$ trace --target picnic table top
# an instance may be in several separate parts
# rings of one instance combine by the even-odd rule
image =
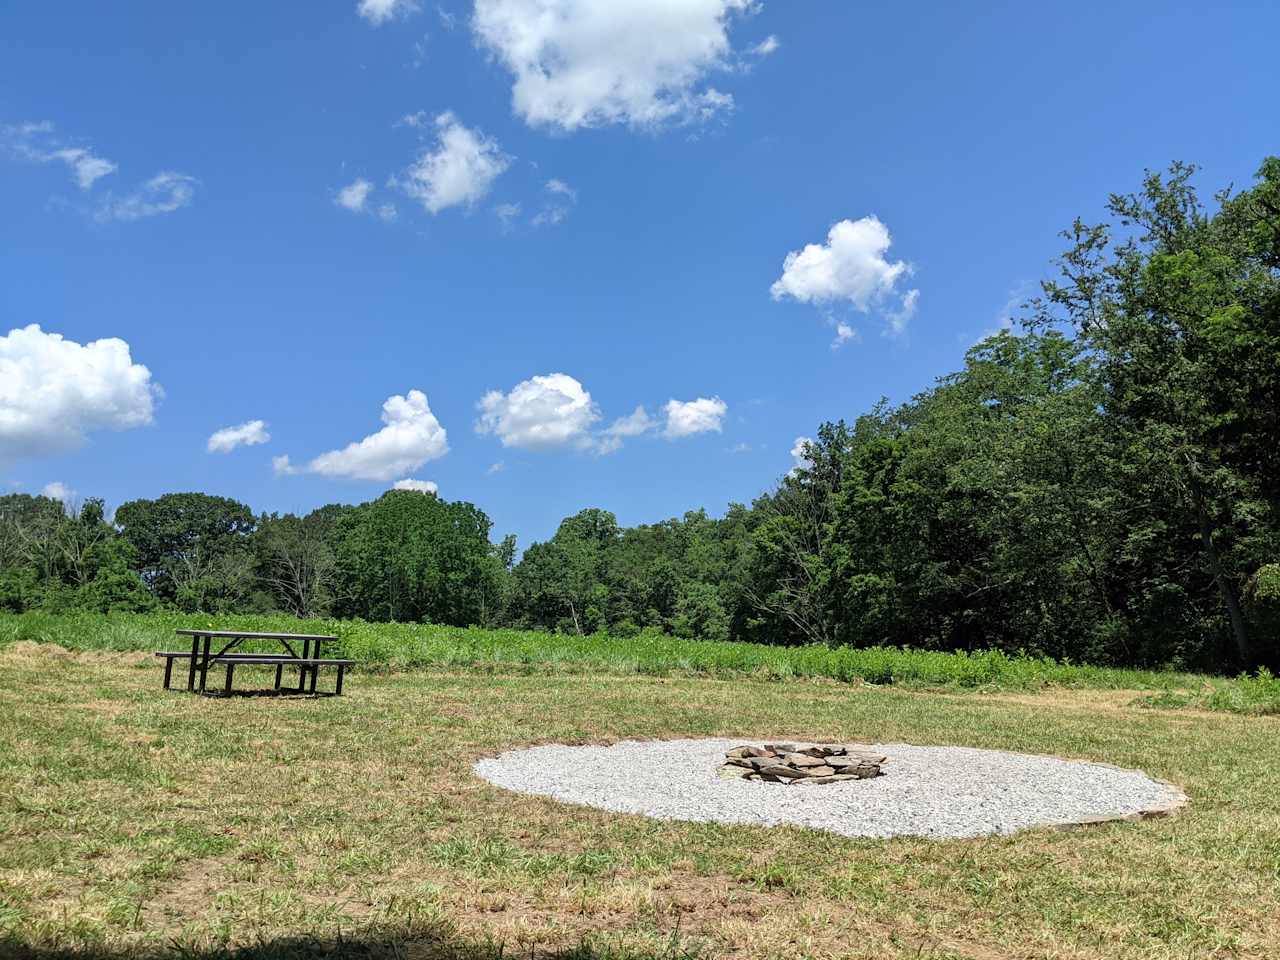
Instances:
[[[318,640],[333,641],[339,638],[333,635],[318,635],[241,631],[189,629],[176,629],[176,634],[197,637],[203,637],[233,639],[264,639],[287,640]]]

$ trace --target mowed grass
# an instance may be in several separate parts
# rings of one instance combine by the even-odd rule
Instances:
[[[1133,691],[1065,690],[990,694],[922,692],[819,681],[419,670],[356,675],[343,698],[202,697],[160,690],[160,669],[147,654],[83,652],[19,641],[0,651],[0,955],[20,957],[183,955],[202,959],[367,956],[394,958],[655,958],[704,957],[1121,958],[1276,957],[1280,936],[1280,722],[1273,718],[1135,707]],[[519,744],[703,736],[961,744],[1087,758],[1142,769],[1183,786],[1191,805],[1176,818],[964,841],[854,840],[805,830],[658,822],[503,792],[470,774],[473,761]],[[246,670],[240,685],[269,681]]]
[[[210,628],[336,635],[339,643],[325,650],[359,660],[365,670],[398,670],[422,667],[481,671],[786,679],[796,678],[910,687],[974,690],[1033,690],[1051,687],[1154,691],[1150,704],[1163,707],[1186,706],[1247,713],[1280,713],[1280,682],[1262,670],[1256,677],[1229,679],[1168,670],[1119,669],[1057,662],[1047,658],[988,651],[954,653],[893,647],[854,648],[813,645],[791,647],[687,640],[650,632],[628,638],[599,634],[580,636],[526,631],[336,620],[301,620],[286,616],[150,614],[144,615],[29,612],[21,615],[0,615],[0,646],[21,641],[57,644],[73,650],[146,651],[189,648],[173,631],[179,628]]]

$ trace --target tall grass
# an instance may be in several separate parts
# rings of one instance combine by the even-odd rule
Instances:
[[[591,672],[626,674],[780,678],[818,678],[844,682],[972,689],[1033,689],[1049,686],[1158,690],[1203,689],[1207,678],[1177,672],[1094,667],[993,651],[952,653],[891,647],[854,648],[817,646],[779,647],[756,644],[692,641],[649,632],[625,639],[602,634],[585,636],[428,625],[330,620],[300,620],[286,616],[150,614],[54,614],[31,612],[19,615],[0,615],[0,647],[21,640],[56,644],[70,649],[119,651],[185,649],[185,643],[172,632],[179,628],[210,628],[337,635],[338,644],[325,652],[357,659],[367,669],[399,669],[414,667]],[[1258,697],[1252,688],[1243,696],[1258,713]]]

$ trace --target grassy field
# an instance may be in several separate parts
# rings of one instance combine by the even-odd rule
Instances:
[[[1264,672],[1255,677],[1230,679],[1179,672],[1106,668],[1060,663],[1044,658],[1005,655],[998,652],[956,653],[890,648],[779,647],[745,643],[700,642],[647,633],[630,639],[599,634],[584,637],[520,631],[334,620],[302,620],[281,616],[151,614],[143,615],[50,614],[35,612],[19,615],[0,615],[0,646],[21,641],[56,644],[72,650],[149,651],[174,648],[176,627],[215,627],[264,631],[332,634],[339,637],[339,650],[368,669],[385,671],[420,667],[482,671],[632,675],[827,679],[848,683],[979,690],[1033,690],[1048,687],[1141,690],[1150,704],[1163,707],[1189,706],[1249,713],[1280,713],[1280,682]]]
[[[529,957],[592,960],[701,957],[1125,958],[1274,957],[1280,936],[1280,722],[1273,718],[1135,706],[1136,690],[1046,688],[1038,691],[929,692],[792,677],[784,680],[513,671],[494,661],[487,672],[436,667],[356,675],[343,698],[202,697],[160,690],[160,669],[147,654],[73,650],[12,639],[0,649],[0,955],[22,957],[183,955],[201,960],[335,956],[487,959]],[[473,777],[471,762],[514,745],[703,735],[960,744],[1089,758],[1142,769],[1183,786],[1191,805],[1177,818],[967,841],[851,840],[808,831],[657,822],[506,793]]]

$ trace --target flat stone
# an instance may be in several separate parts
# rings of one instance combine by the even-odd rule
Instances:
[[[782,757],[783,762],[798,767],[804,767],[821,766],[825,763],[823,759],[806,754],[797,752],[787,754]]]
[[[748,768],[735,765],[725,765],[719,769],[718,776],[722,779],[742,779],[752,776],[752,771]]]
[[[735,759],[744,758],[750,756],[752,748],[748,746],[741,746],[732,749],[726,752],[726,757],[730,759]]]
[[[782,778],[791,779],[804,776],[804,774],[794,768],[780,764],[776,764],[762,768],[760,772],[764,775]]]

